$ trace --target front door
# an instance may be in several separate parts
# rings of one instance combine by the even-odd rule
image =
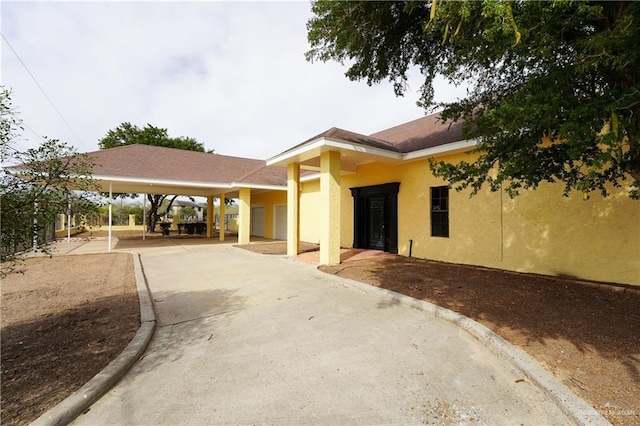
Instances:
[[[367,214],[368,224],[367,223],[366,248],[378,250],[384,250],[385,246],[385,220],[384,197],[369,197],[369,206]]]
[[[390,183],[373,186],[350,188],[354,199],[354,240],[353,247],[387,251],[393,253],[398,253],[397,228],[397,197],[400,183]]]

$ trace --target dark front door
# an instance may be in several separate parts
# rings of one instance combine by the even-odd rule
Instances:
[[[369,206],[367,214],[367,219],[368,219],[366,240],[367,238],[366,248],[372,249],[383,250],[385,249],[385,203],[384,197],[369,197]]]
[[[361,248],[382,250],[394,253],[398,252],[397,231],[397,196],[400,183],[390,183],[381,185],[351,188],[354,199],[354,248]]]

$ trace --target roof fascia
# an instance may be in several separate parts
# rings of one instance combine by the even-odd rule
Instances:
[[[112,176],[92,175],[93,180],[112,182],[134,183],[143,184],[157,185],[174,186],[202,188],[232,188],[232,185],[228,183],[216,183],[202,182],[180,181],[174,180],[152,179],[125,177]]]
[[[325,147],[334,148],[360,153],[364,153],[388,158],[394,160],[402,160],[402,154],[396,152],[368,146],[346,141],[340,139],[323,137],[312,141],[305,145],[288,152],[276,156],[271,158],[266,161],[267,166],[273,165],[299,156],[311,151]]]
[[[339,139],[329,138],[322,138],[326,141],[325,146],[333,147],[337,148],[356,152],[370,154],[374,155],[388,158],[394,160],[402,160],[402,154],[397,152],[392,151],[363,145],[357,143],[344,141]]]
[[[448,154],[470,149],[475,147],[480,143],[479,139],[470,139],[468,140],[458,141],[434,147],[411,152],[403,154],[402,161],[409,161],[419,159],[426,157],[430,157]]]
[[[287,186],[272,185],[260,184],[247,183],[239,182],[232,182],[231,185],[234,189],[245,188],[255,189],[272,190],[287,191]]]

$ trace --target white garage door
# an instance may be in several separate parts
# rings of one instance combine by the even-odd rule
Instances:
[[[275,207],[275,239],[283,240],[287,239],[287,205],[279,205]]]
[[[264,237],[264,226],[265,218],[264,207],[252,207],[251,210],[251,230],[250,234],[254,236]]]

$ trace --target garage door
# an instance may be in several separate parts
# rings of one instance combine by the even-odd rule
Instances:
[[[250,235],[255,236],[264,237],[264,226],[265,218],[264,207],[252,207],[251,210],[251,230]]]
[[[287,205],[278,205],[275,209],[275,239],[283,240],[287,239]]]

